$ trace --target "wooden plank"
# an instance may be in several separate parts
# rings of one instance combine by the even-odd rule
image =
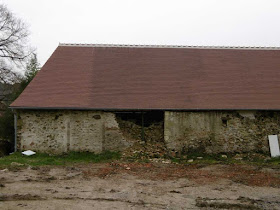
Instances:
[[[269,140],[269,143],[271,155],[271,157],[276,157],[280,156],[279,146],[278,137],[277,135],[270,135],[268,136]]]

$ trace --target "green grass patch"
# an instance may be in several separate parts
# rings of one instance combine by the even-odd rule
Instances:
[[[277,158],[271,158],[271,159],[267,161],[267,163],[275,165],[280,165],[280,157],[275,157]]]
[[[249,154],[242,154],[239,156],[235,156],[239,154],[235,154],[233,153],[227,154],[214,154],[212,155],[200,153],[189,153],[180,157],[170,157],[170,158],[173,163],[188,164],[194,164],[198,163],[207,164],[243,164],[264,165],[273,165],[280,166],[280,157],[275,158],[271,158],[267,155],[265,156],[253,154],[247,153]],[[192,159],[193,161],[191,162],[187,162]],[[243,158],[239,158],[237,157],[242,157]]]
[[[111,152],[107,151],[100,154],[96,154],[87,152],[71,152],[66,154],[60,155],[52,155],[41,153],[37,153],[32,156],[24,156],[19,152],[0,158],[0,169],[9,168],[15,168],[31,166],[34,167],[38,166],[57,165],[69,165],[77,163],[94,163],[109,162],[113,160],[119,160],[131,162],[150,162],[150,159],[147,154],[143,153],[139,154],[135,154],[135,156],[127,158],[121,158],[121,152]],[[268,165],[280,166],[280,157],[276,158],[269,158],[269,156],[261,156],[249,154],[247,155],[243,155],[243,159],[236,159],[236,154],[226,154],[226,157],[223,157],[222,154],[210,155],[200,153],[188,153],[190,154],[183,155],[179,157],[173,157],[167,156],[162,159],[170,159],[172,163],[187,164],[251,164],[263,166]],[[192,159],[192,163],[188,161]]]
[[[87,152],[71,152],[67,154],[61,155],[52,155],[41,153],[36,153],[35,155],[29,156],[25,156],[23,155],[19,152],[11,154],[11,155],[0,158],[0,167],[1,169],[16,166],[18,167],[19,165],[24,164],[21,166],[29,166],[27,165],[33,166],[56,165],[64,165],[78,163],[93,163],[106,162],[114,160],[120,159],[121,155],[119,152],[111,152],[107,151],[100,154],[96,154]]]

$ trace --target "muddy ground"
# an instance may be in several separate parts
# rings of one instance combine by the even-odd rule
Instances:
[[[114,163],[89,164],[70,166],[52,166],[21,168],[4,169],[0,171],[0,209],[218,209],[280,209],[280,168],[276,166],[263,167],[248,165],[186,165],[166,163],[128,163],[112,162]]]

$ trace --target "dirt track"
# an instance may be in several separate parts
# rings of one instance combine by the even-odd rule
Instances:
[[[44,167],[24,169],[12,171],[8,170],[0,171],[0,209],[212,209],[216,208],[223,209],[280,209],[280,168],[262,168],[245,165],[241,166],[235,165],[182,165],[155,163],[107,163],[105,164],[95,164],[77,165],[73,167]]]

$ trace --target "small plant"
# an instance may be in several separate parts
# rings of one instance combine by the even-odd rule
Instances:
[[[23,155],[19,152],[11,154],[11,155],[0,158],[0,169],[9,167],[13,167],[13,165],[16,165],[22,167],[30,166],[37,167],[35,166],[52,165],[64,165],[78,163],[94,163],[105,162],[120,159],[121,155],[119,152],[111,152],[107,151],[100,154],[96,154],[88,152],[71,152],[67,154],[59,155],[52,155],[41,153],[37,153],[36,155],[30,156],[25,156]]]

